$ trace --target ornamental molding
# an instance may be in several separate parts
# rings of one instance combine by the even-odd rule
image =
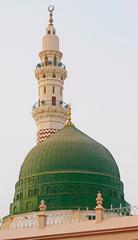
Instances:
[[[45,112],[46,113],[50,112],[53,113],[62,113],[67,114],[67,109],[63,107],[61,107],[55,106],[57,107],[51,106],[41,106],[39,107],[38,107],[32,110],[32,114],[36,114],[40,113],[40,114]]]
[[[63,55],[62,52],[54,50],[44,50],[46,51],[41,51],[39,54],[40,59],[42,59],[47,55],[56,55],[61,59]]]
[[[58,120],[60,119],[65,122],[67,117],[67,113],[65,109],[63,108],[52,109],[52,107],[40,107],[38,108],[37,108],[32,111],[32,115],[36,122],[40,121],[41,120],[49,121],[50,119],[54,119]]]
[[[66,116],[64,115],[54,115],[51,113],[47,114],[45,114],[41,115],[41,114],[33,116],[35,120],[37,123],[38,125],[40,121],[43,122],[41,121],[46,122],[50,122],[50,119],[53,123],[53,121],[58,122],[62,121],[61,122],[61,123],[65,123],[66,119]]]
[[[43,67],[40,67],[35,70],[35,76],[38,80],[43,77],[44,74],[48,75],[45,77],[49,77],[52,78],[53,73],[58,74],[59,74],[64,77],[63,78],[64,81],[67,76],[67,70],[62,68],[58,66],[47,66]]]
[[[63,86],[64,83],[63,80],[59,79],[55,78],[57,79],[52,78],[46,79],[48,78],[43,79],[45,78],[41,78],[40,80],[39,78],[39,84],[40,88],[42,86],[48,85],[46,86],[51,85],[53,85],[53,83],[56,87],[56,85],[59,86]]]

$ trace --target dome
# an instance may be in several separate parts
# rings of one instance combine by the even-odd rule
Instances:
[[[15,190],[14,201],[11,205],[10,210],[10,214],[20,213],[30,211],[38,211],[39,202],[43,199],[47,203],[48,210],[79,209],[77,208],[84,209],[88,208],[91,209],[95,207],[95,200],[98,190],[101,191],[104,198],[104,207],[109,208],[111,204],[117,208],[121,203],[124,207],[127,204],[124,199],[123,184],[120,180],[120,175],[118,167],[111,153],[102,145],[77,129],[75,126],[66,126],[42,143],[38,144],[29,152],[22,165],[19,176],[19,180],[16,185]]]
[[[96,173],[111,176],[117,179],[120,179],[119,171],[116,163],[110,152],[103,146],[73,126],[67,126],[62,129],[56,134],[52,136],[46,141],[43,143],[39,144],[30,151],[25,160],[21,168],[19,179],[22,179],[27,177],[44,173],[49,172],[66,171],[71,172],[69,171]]]

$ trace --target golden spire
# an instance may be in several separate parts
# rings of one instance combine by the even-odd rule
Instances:
[[[50,15],[49,22],[49,26],[53,26],[53,16],[54,6],[52,5],[51,4],[48,8],[49,13],[50,11],[49,17]]]
[[[72,114],[71,104],[69,104],[67,108],[67,119],[65,125],[65,126],[69,126],[73,125],[71,119],[71,112]]]

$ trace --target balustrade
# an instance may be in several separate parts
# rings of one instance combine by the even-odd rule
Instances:
[[[91,210],[82,211],[78,210],[78,211],[69,210],[64,212],[54,213],[46,211],[46,227],[51,226],[59,224],[66,224],[75,222],[79,222],[90,221],[94,219],[95,219],[95,212]],[[0,224],[0,229],[12,229],[31,228],[38,228],[38,212],[36,212],[29,214],[16,215],[8,218],[9,223],[8,227],[4,227],[4,223]],[[132,216],[138,215],[138,206],[131,206],[125,207],[113,208],[112,205],[110,209],[104,209],[104,219],[107,218],[115,217]]]

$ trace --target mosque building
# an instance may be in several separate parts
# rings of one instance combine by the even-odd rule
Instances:
[[[32,115],[36,124],[37,134],[37,144],[30,151],[27,155],[21,167],[18,180],[15,186],[15,191],[13,201],[10,206],[9,215],[3,218],[0,233],[0,239],[70,239],[138,239],[138,231],[137,216],[133,216],[130,204],[125,200],[124,193],[124,187],[122,183],[118,166],[112,155],[104,146],[76,128],[71,119],[71,105],[64,102],[63,94],[64,86],[64,82],[67,76],[67,70],[65,65],[62,61],[62,53],[59,47],[59,40],[53,22],[53,6],[49,6],[49,23],[42,41],[42,49],[39,54],[40,60],[36,67],[35,74],[38,84],[38,98],[32,109]],[[128,238],[123,238],[126,233],[126,227],[128,230]],[[121,227],[121,234],[118,236],[119,227]],[[98,238],[99,231],[103,238]]]

